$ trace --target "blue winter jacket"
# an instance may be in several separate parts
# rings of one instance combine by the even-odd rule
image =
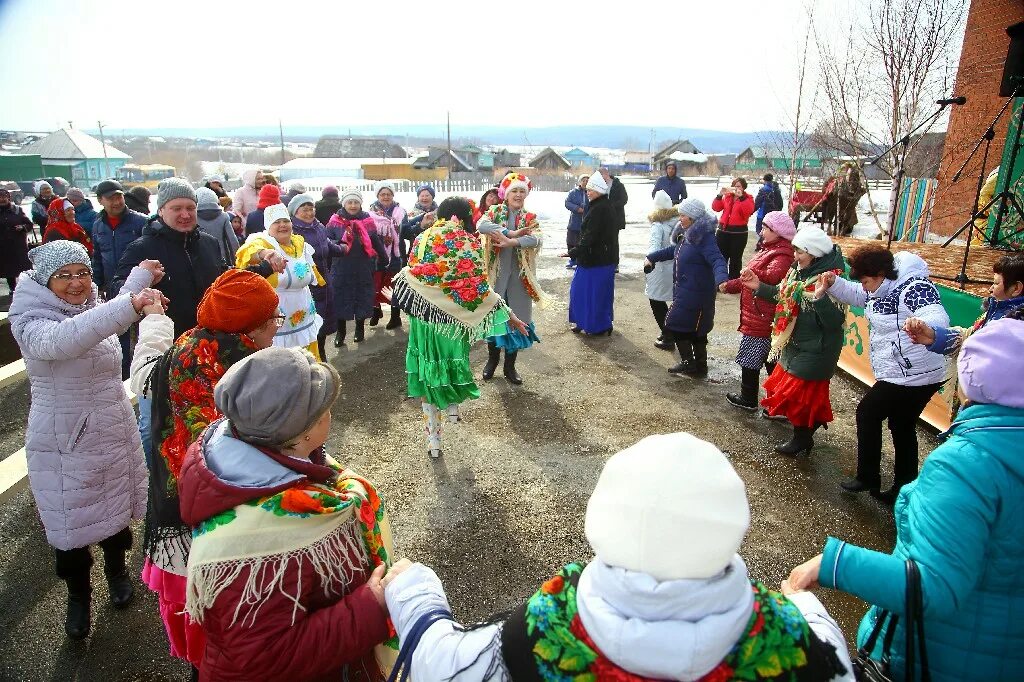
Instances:
[[[92,226],[92,235],[94,250],[92,257],[93,269],[93,281],[102,292],[107,293],[106,289],[113,279],[121,257],[128,245],[140,237],[148,221],[147,216],[126,208],[116,229],[112,229],[107,219],[106,210],[100,211]]]
[[[935,341],[926,347],[928,351],[945,355],[952,355],[960,346],[964,339],[964,333],[961,329],[953,327],[934,326]],[[1017,308],[1024,307],[1024,296],[999,301],[990,296],[986,301],[984,318],[981,326],[1002,318]]]
[[[781,191],[778,184],[774,182],[765,182],[758,192],[755,198],[754,203],[756,211],[756,232],[760,234],[762,227],[763,218],[768,212],[775,211],[782,211],[784,207]]]
[[[585,190],[577,186],[569,192],[564,203],[565,208],[570,212],[570,217],[567,230],[577,232],[581,230],[583,218],[589,208],[589,200]],[[578,212],[579,207],[583,209],[583,213]]]
[[[679,246],[670,246],[647,255],[647,259],[653,264],[674,259],[673,280],[673,300],[665,322],[666,327],[675,332],[694,332],[700,335],[707,335],[713,328],[717,287],[729,279],[727,266],[715,239],[718,218],[706,213],[687,229]]]
[[[687,198],[687,192],[685,183],[680,176],[670,177],[666,175],[659,178],[656,182],[652,192],[652,197],[654,197],[658,190],[663,190],[668,194],[672,201],[673,205],[679,204],[682,200]]]
[[[915,560],[921,573],[927,648],[932,679],[938,682],[1020,680],[1024,669],[1024,451],[1024,409],[988,404],[971,404],[962,410],[952,425],[946,441],[928,456],[916,481],[904,486],[895,504],[896,546],[890,555],[828,538],[820,569],[820,584],[848,592],[874,605],[862,620],[858,633],[858,646],[863,646],[881,607],[901,615],[891,655],[896,679],[903,679],[904,647],[903,617],[905,593],[904,563],[907,556]],[[880,656],[881,643],[876,644],[875,656]]]
[[[98,215],[90,200],[86,198],[82,203],[75,207],[76,223],[84,228],[91,240],[94,223],[98,217]]]

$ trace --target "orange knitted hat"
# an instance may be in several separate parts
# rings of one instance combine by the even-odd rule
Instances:
[[[207,290],[198,306],[197,319],[199,325],[209,330],[230,333],[239,333],[251,331],[278,313],[279,300],[277,294],[265,278],[245,270],[231,269],[220,275]]]

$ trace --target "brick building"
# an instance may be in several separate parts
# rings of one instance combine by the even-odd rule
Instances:
[[[978,153],[957,183],[951,185],[951,178],[1005,101],[998,93],[1009,42],[1005,29],[1009,26],[1024,20],[1024,3],[1019,0],[971,0],[955,87],[951,94],[967,96],[966,105],[953,107],[938,176],[938,186],[930,232],[937,235],[950,235],[967,221],[973,208],[978,175],[981,171],[982,150]],[[988,162],[988,172],[998,165],[1003,152],[1010,115],[1008,110],[996,130]]]

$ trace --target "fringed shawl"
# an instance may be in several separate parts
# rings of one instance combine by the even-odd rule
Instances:
[[[544,308],[550,303],[550,298],[542,289],[537,278],[537,262],[540,252],[540,243],[535,247],[516,247],[520,269],[519,276],[526,291],[532,300]],[[484,215],[488,221],[504,226],[511,230],[517,230],[529,227],[533,236],[542,241],[542,231],[536,215],[523,210],[517,214],[514,227],[508,225],[510,212],[507,204],[502,203],[491,207]],[[500,249],[486,233],[483,237],[484,243],[484,264],[491,284],[497,281],[500,273]]]

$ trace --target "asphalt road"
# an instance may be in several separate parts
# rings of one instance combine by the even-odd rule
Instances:
[[[772,447],[788,437],[788,428],[728,406],[723,395],[738,383],[739,371],[733,360],[737,344],[738,297],[720,295],[716,327],[711,336],[711,373],[706,381],[676,378],[665,373],[676,357],[651,345],[658,332],[643,294],[642,275],[626,267],[617,280],[615,333],[609,338],[581,338],[570,333],[566,321],[567,279],[546,283],[559,303],[536,315],[541,344],[522,354],[519,367],[526,384],[515,388],[499,377],[482,387],[482,399],[463,407],[464,423],[446,427],[443,458],[433,462],[427,457],[418,402],[404,398],[405,330],[370,329],[365,343],[330,352],[345,381],[329,445],[338,458],[376,483],[391,516],[398,553],[429,564],[439,572],[459,619],[480,619],[513,606],[564,563],[591,556],[582,531],[584,505],[606,458],[651,433],[684,430],[714,442],[728,454],[747,486],[753,521],[742,551],[752,575],[775,587],[795,564],[819,552],[827,534],[888,551],[895,537],[891,511],[868,497],[841,494],[837,483],[855,467],[854,411],[863,387],[840,375],[831,384],[836,420],[809,457],[795,460],[773,454]],[[70,643],[63,636],[65,588],[53,575],[52,556],[27,491],[0,510],[0,680],[187,680],[188,667],[170,658],[156,603],[140,584],[130,610],[110,609],[100,566],[94,566],[94,630],[86,642]],[[28,391],[23,383],[0,394],[0,457],[22,445]],[[823,591],[821,597],[851,640],[865,605],[844,595]],[[935,447],[935,437],[921,430],[922,453]],[[481,367],[486,352],[477,346],[471,357]],[[142,567],[137,548],[132,557],[136,570]]]

